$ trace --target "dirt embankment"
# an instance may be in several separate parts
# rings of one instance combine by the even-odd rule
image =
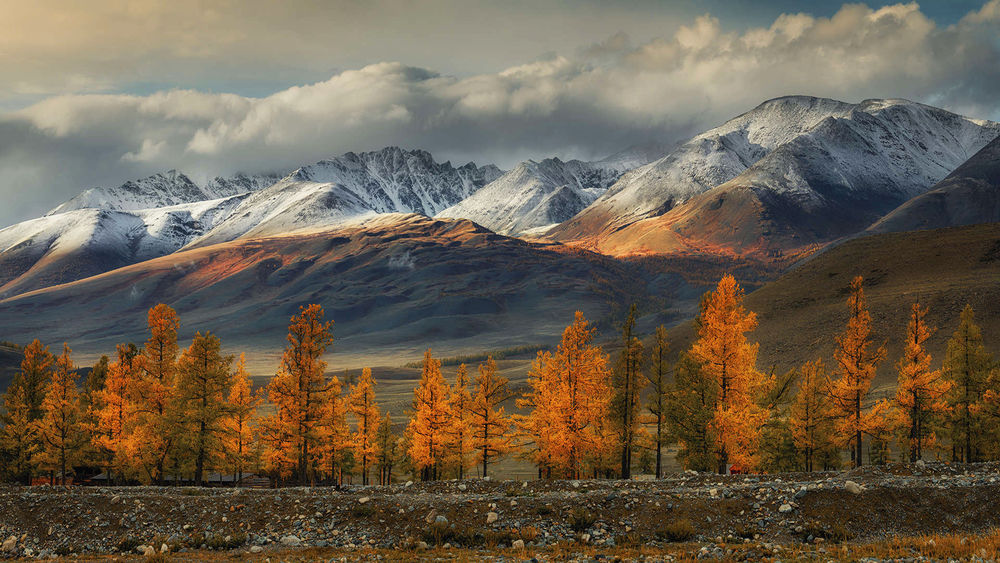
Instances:
[[[685,541],[694,555],[723,556],[722,545],[769,545],[772,549],[940,533],[982,533],[1000,525],[994,499],[1000,498],[1000,464],[955,465],[929,464],[892,466],[833,473],[733,476],[679,474],[657,481],[450,481],[332,489],[289,488],[270,490],[143,487],[116,488],[0,487],[0,540],[6,557],[37,557],[89,553],[136,553],[150,550],[192,554],[218,550],[246,556],[313,548],[346,550],[405,549],[417,553],[436,544],[484,550],[524,546],[528,550],[570,545],[590,548],[629,545],[666,546]]]

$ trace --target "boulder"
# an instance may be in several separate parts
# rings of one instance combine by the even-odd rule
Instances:
[[[863,488],[857,483],[853,481],[847,480],[844,485],[844,489],[848,492],[856,495],[861,494]]]
[[[525,546],[525,542],[521,539],[517,539],[512,542],[511,547],[516,550],[523,550]]]
[[[498,519],[498,514],[492,511],[487,513],[487,518],[486,522],[487,524],[491,524],[495,523]]]
[[[290,547],[297,547],[301,546],[301,540],[297,536],[293,535],[288,535],[280,538],[280,543],[285,546]]]

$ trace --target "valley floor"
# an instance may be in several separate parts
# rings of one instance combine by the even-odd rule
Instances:
[[[924,465],[895,465],[829,473],[734,476],[677,473],[658,481],[451,481],[333,489],[288,488],[266,490],[142,487],[116,488],[0,487],[0,557],[66,557],[94,561],[155,550],[160,560],[495,560],[689,560],[693,559],[756,560],[993,560],[1000,549],[1000,515],[994,502],[1000,497],[1000,464],[959,465],[932,463]]]

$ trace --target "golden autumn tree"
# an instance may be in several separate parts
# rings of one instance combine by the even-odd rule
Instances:
[[[37,338],[23,348],[24,357],[20,365],[20,370],[10,385],[24,388],[24,395],[29,407],[29,419],[33,421],[39,419],[42,415],[42,402],[45,396],[47,385],[51,378],[51,372],[55,363],[55,356]]]
[[[277,412],[269,421],[273,464],[286,469],[288,464],[292,465],[301,484],[312,483],[315,479],[319,457],[322,453],[323,424],[331,407],[329,399],[331,384],[325,376],[326,363],[322,359],[327,347],[334,341],[331,332],[332,321],[323,322],[323,308],[317,304],[300,307],[300,313],[292,317],[287,338],[288,342],[277,373],[268,384],[268,398]]]
[[[173,413],[169,412],[175,391],[176,362],[179,351],[178,339],[179,320],[175,310],[164,304],[159,304],[148,310],[147,321],[150,336],[146,342],[139,360],[142,376],[134,381],[132,393],[136,416],[135,436],[130,440],[130,457],[141,466],[146,476],[153,481],[162,482],[172,447],[178,435],[172,420]]]
[[[365,367],[362,371],[362,375],[352,387],[347,404],[349,410],[355,419],[356,429],[352,437],[352,446],[356,462],[361,464],[362,485],[369,485],[369,467],[373,466],[376,453],[376,436],[380,419],[379,407],[375,399],[375,382],[370,368]]]
[[[667,401],[670,392],[668,355],[669,347],[666,327],[660,324],[655,331],[653,346],[650,352],[650,371],[645,375],[648,384],[651,388],[646,407],[651,415],[644,421],[653,425],[654,429],[651,438],[653,450],[655,451],[655,475],[657,479],[662,478],[662,450],[667,441],[667,421],[666,417]]]
[[[409,455],[416,469],[420,471],[423,480],[435,480],[439,478],[440,466],[447,456],[448,433],[451,417],[449,388],[440,370],[440,361],[433,358],[430,348],[425,352],[420,383],[414,390],[413,407],[414,412],[407,429],[410,436]]]
[[[620,467],[619,476],[623,479],[631,479],[632,456],[637,444],[637,438],[640,429],[639,422],[640,397],[643,390],[643,377],[642,370],[643,346],[640,340],[634,334],[634,326],[638,308],[633,302],[622,328],[622,349],[612,372],[612,386],[614,391],[610,405],[610,409],[613,425],[619,435]]]
[[[31,418],[31,407],[24,387],[11,385],[3,395],[3,411],[0,415],[3,426],[0,430],[0,455],[6,461],[5,476],[29,484],[32,476],[33,458],[40,447],[36,426]]]
[[[198,332],[189,347],[181,355],[177,362],[176,401],[179,428],[183,429],[180,440],[186,450],[193,458],[195,484],[203,484],[205,468],[216,465],[223,456],[225,439],[225,420],[229,413],[226,398],[231,377],[230,372],[233,357],[221,355],[221,343],[218,337],[208,332],[204,333]]]
[[[910,462],[914,462],[922,457],[924,447],[933,445],[937,439],[932,424],[935,418],[945,413],[948,407],[944,398],[951,388],[951,382],[943,378],[941,370],[930,370],[931,356],[926,350],[925,343],[935,330],[927,325],[925,318],[928,309],[921,307],[917,302],[911,306],[903,354],[897,365],[898,376],[895,400],[899,410],[900,422],[906,434]]]
[[[755,467],[762,429],[769,415],[768,410],[759,404],[759,400],[769,387],[770,379],[756,368],[758,345],[749,343],[745,334],[757,328],[756,314],[745,310],[743,303],[744,292],[732,275],[724,275],[714,291],[709,293],[702,300],[701,313],[697,320],[698,338],[692,346],[690,354],[693,360],[699,364],[701,376],[709,378],[717,390],[717,399],[712,422],[716,443],[718,471],[723,474],[728,472],[730,465],[751,468]]]
[[[820,358],[812,362],[807,362],[799,369],[799,388],[791,406],[789,421],[795,446],[802,458],[805,470],[809,472],[814,471],[816,461],[825,461],[832,457],[829,452],[833,446],[832,429],[832,417],[828,403],[823,393],[827,380],[826,367]]]
[[[81,458],[88,437],[83,424],[83,414],[80,408],[79,394],[76,389],[75,368],[70,357],[71,351],[68,345],[64,343],[63,352],[57,359],[42,405],[42,417],[35,422],[41,446],[35,457],[36,464],[49,471],[57,471],[61,486],[66,486],[68,473],[72,472],[74,466]]]
[[[856,276],[851,283],[851,294],[848,299],[850,315],[846,329],[836,340],[837,344],[835,355],[840,376],[837,380],[828,382],[827,393],[836,423],[834,428],[841,444],[850,448],[853,465],[859,468],[862,464],[863,436],[866,431],[864,406],[879,364],[886,354],[884,346],[874,347],[871,334],[871,318],[866,306],[862,276]],[[869,418],[877,427],[879,421]]]
[[[129,440],[133,425],[134,409],[131,398],[131,390],[135,381],[139,376],[139,352],[134,344],[118,344],[117,349],[117,360],[109,365],[103,388],[95,392],[96,400],[92,401],[91,407],[94,411],[91,416],[95,425],[93,432],[92,442],[99,452],[107,471],[109,482],[115,477],[120,477],[127,472],[131,465],[127,453]]]
[[[952,385],[951,391],[946,398],[949,408],[948,423],[952,445],[952,460],[966,463],[982,461],[987,439],[984,416],[979,407],[986,391],[988,376],[993,365],[993,358],[985,349],[980,328],[976,322],[973,308],[967,304],[961,314],[959,326],[948,341],[946,353],[942,368],[942,374]]]
[[[496,361],[490,355],[485,362],[479,365],[476,391],[469,409],[472,445],[477,453],[478,462],[482,463],[482,477],[488,476],[488,464],[513,450],[512,440],[513,422],[509,416],[505,414],[502,403],[511,397],[508,387],[508,380],[498,374]]]
[[[338,485],[342,484],[344,471],[349,470],[353,455],[354,439],[348,426],[346,416],[348,411],[347,398],[342,396],[343,382],[336,376],[331,376],[327,393],[327,407],[324,413],[324,417],[320,426],[322,450],[321,457],[324,473]],[[345,381],[349,380],[345,374]]]
[[[609,437],[600,431],[607,418],[611,394],[608,358],[600,348],[591,345],[594,333],[583,313],[578,311],[572,324],[564,330],[561,342],[555,353],[540,352],[529,372],[529,391],[519,404],[531,411],[522,421],[523,430],[535,442],[534,460],[550,474],[556,473],[568,478],[578,478],[584,473],[586,460],[608,449]]]
[[[448,430],[449,438],[449,463],[456,468],[458,480],[464,479],[466,469],[470,466],[472,449],[472,424],[470,411],[473,400],[468,387],[469,381],[467,367],[464,363],[459,366],[456,372],[456,377],[449,396],[450,422]]]
[[[399,441],[393,431],[391,415],[387,412],[379,423],[375,438],[376,452],[375,463],[379,476],[379,485],[387,485],[391,484],[393,467],[398,456]]]
[[[242,480],[244,472],[251,464],[255,451],[255,422],[257,410],[263,399],[261,390],[254,391],[246,368],[245,355],[241,354],[235,370],[232,374],[229,386],[228,403],[228,415],[224,421],[224,433],[225,447],[229,461],[235,472],[237,482]]]

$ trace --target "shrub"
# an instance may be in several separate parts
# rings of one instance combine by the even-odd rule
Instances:
[[[572,510],[569,519],[570,528],[576,532],[583,532],[590,528],[596,521],[596,516],[588,510],[582,507],[577,507]]]
[[[450,541],[454,535],[454,531],[447,522],[434,522],[426,527],[422,533],[423,541],[429,544],[436,545],[441,545]]]
[[[637,532],[634,531],[619,535],[615,538],[615,545],[623,547],[633,548],[641,546],[644,542],[642,536]]]
[[[351,510],[351,515],[356,518],[363,518],[372,516],[374,514],[374,510],[371,506],[365,505],[354,505]]]
[[[526,542],[530,542],[536,540],[540,533],[536,527],[532,526],[527,526],[520,529],[519,534],[520,538]]]
[[[537,515],[543,516],[547,516],[552,514],[553,510],[550,505],[542,505],[537,507],[535,511]]]
[[[689,540],[696,535],[696,529],[690,520],[683,518],[672,521],[656,531],[656,535],[659,539],[669,542],[681,542]]]

